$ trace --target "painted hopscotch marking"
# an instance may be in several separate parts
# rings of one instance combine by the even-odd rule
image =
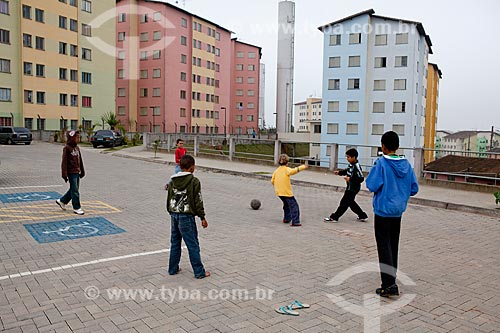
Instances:
[[[5,203],[30,202],[37,201],[54,200],[60,198],[61,194],[54,192],[21,192],[23,193],[0,194],[0,202]]]
[[[66,211],[61,210],[59,206],[54,202],[20,206],[0,208],[0,223],[31,221],[37,221],[64,217],[75,216],[70,202]],[[118,213],[122,211],[105,203],[100,201],[83,201],[82,205],[86,215],[94,214],[93,215],[103,214]]]
[[[103,217],[93,217],[89,218],[83,218],[52,222],[29,224],[25,224],[24,226],[27,230],[38,243],[46,243],[70,240],[99,236],[117,234],[125,232],[125,230],[118,227]]]
[[[0,280],[13,279],[25,276],[36,275],[41,274],[63,270],[85,266],[93,265],[102,263],[132,258],[144,256],[153,255],[170,252],[170,249],[162,249],[160,250],[137,253],[126,255],[114,257],[100,259],[79,263],[71,264],[33,271],[26,271],[8,275],[0,276]],[[187,249],[184,245],[181,249]]]

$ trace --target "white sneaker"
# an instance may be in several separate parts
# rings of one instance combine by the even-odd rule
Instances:
[[[75,212],[73,213],[80,215],[84,215],[84,211],[82,209],[78,209],[73,211]]]
[[[58,204],[61,209],[65,211],[66,209],[66,204],[62,203],[59,198],[58,200],[57,198],[56,203],[57,204]]]

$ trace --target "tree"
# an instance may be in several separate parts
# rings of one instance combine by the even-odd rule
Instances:
[[[117,119],[115,114],[112,112],[108,112],[104,114],[103,114],[101,118],[104,124],[105,123],[109,125],[111,130],[115,130],[115,127],[119,125],[121,123],[119,119]]]

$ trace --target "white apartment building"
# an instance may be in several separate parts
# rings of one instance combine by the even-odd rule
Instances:
[[[297,133],[321,133],[321,123],[322,103],[322,99],[318,98],[310,97],[304,101],[294,104],[294,110],[293,114],[294,124],[294,131]]]
[[[432,44],[421,23],[412,21],[374,15],[375,11],[371,9],[319,27],[324,35],[322,125],[321,143],[337,143],[341,145],[338,152],[339,160],[343,159],[345,148],[358,147],[361,164],[369,167],[377,157],[377,152],[382,134],[391,129],[400,135],[400,147],[404,148],[423,147],[426,105],[428,56],[432,53]],[[400,149],[397,153],[406,155],[412,165],[414,160],[413,150]],[[326,144],[321,147],[321,159],[329,159],[330,148]]]

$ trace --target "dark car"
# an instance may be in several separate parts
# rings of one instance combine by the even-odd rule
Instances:
[[[94,148],[96,148],[101,145],[105,147],[112,147],[122,145],[124,144],[123,136],[119,133],[112,130],[98,130],[92,135],[90,140]]]
[[[23,143],[26,145],[30,145],[32,141],[32,134],[30,130],[26,128],[20,127],[4,126],[0,126],[0,143],[13,144],[19,143]]]

